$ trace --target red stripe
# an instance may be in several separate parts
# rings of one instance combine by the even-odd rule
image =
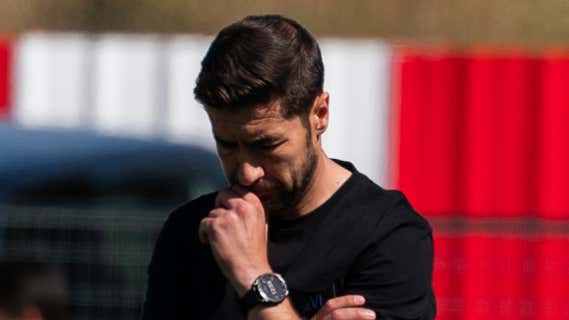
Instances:
[[[396,182],[399,188],[404,191],[417,207],[427,211],[431,215],[449,214],[456,211],[458,203],[456,183],[456,171],[461,155],[453,150],[460,138],[454,132],[462,125],[457,119],[460,111],[456,107],[462,97],[461,93],[460,80],[463,76],[463,59],[459,57],[446,57],[439,55],[425,57],[408,53],[402,60],[399,67],[395,71],[399,80],[400,91],[395,110],[400,110],[399,125],[399,153],[396,157],[399,161],[399,168]]]
[[[0,38],[0,119],[5,118],[9,115],[10,110],[11,106],[11,94],[12,50],[12,45],[10,40],[5,38],[4,39]]]
[[[409,55],[405,55],[399,60],[400,64],[397,69],[399,70],[400,92],[399,101],[400,105],[399,110],[400,115],[399,118],[399,170],[396,182],[401,190],[406,193],[409,198],[413,200],[413,203],[421,208],[425,208],[421,182],[421,173],[422,169],[421,165],[423,141],[417,132],[422,131],[423,117],[422,111],[423,81],[424,73],[422,67],[424,63],[420,57]]]
[[[490,213],[505,216],[519,216],[535,211],[531,201],[532,195],[528,190],[536,184],[535,173],[536,164],[530,154],[535,151],[535,141],[533,137],[537,133],[533,124],[535,120],[535,110],[534,97],[539,96],[540,92],[531,86],[535,76],[540,76],[536,71],[537,60],[521,56],[501,57],[497,62],[498,65],[494,73],[500,73],[501,77],[497,87],[499,93],[494,95],[496,105],[494,111],[496,118],[496,128],[494,137],[496,146],[494,159],[496,168],[494,172],[497,178],[493,180],[495,187],[495,193],[498,197],[494,199],[494,205]]]
[[[485,54],[460,55],[426,52],[420,53],[403,50],[397,53],[394,78],[398,89],[394,108],[399,114],[397,129],[398,154],[392,157],[397,160],[396,184],[422,213],[431,216],[460,214],[477,217],[534,215],[552,219],[569,218],[569,125],[569,58],[551,57],[541,58],[515,54],[509,56]]]
[[[538,150],[539,158],[539,167],[537,171],[538,183],[535,189],[538,200],[539,215],[548,218],[569,218],[569,86],[569,57],[552,57],[544,61],[542,87],[543,95],[540,107],[539,128],[539,139],[540,146]]]
[[[466,98],[464,109],[464,115],[465,119],[463,137],[463,144],[458,146],[455,152],[463,152],[465,160],[460,179],[465,184],[459,187],[462,192],[463,208],[462,212],[474,216],[484,216],[494,213],[494,207],[496,200],[495,180],[498,174],[495,170],[494,159],[497,147],[495,139],[497,123],[495,110],[498,106],[495,97],[500,93],[497,89],[500,73],[494,72],[498,66],[495,58],[483,56],[474,56],[468,63],[468,78],[464,84],[467,90],[465,94]]]
[[[433,57],[425,64],[424,93],[420,103],[423,110],[422,125],[420,135],[423,142],[422,146],[421,163],[422,170],[420,179],[422,187],[419,191],[423,196],[423,205],[429,208],[429,213],[449,214],[455,212],[459,201],[455,179],[459,163],[462,155],[454,150],[459,141],[459,136],[455,133],[460,127],[460,110],[456,107],[461,105],[461,89],[459,85],[463,76],[462,59],[451,56],[446,57],[439,56]]]

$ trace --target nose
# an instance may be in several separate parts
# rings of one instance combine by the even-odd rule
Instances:
[[[264,176],[264,171],[262,167],[257,165],[254,165],[248,162],[242,162],[239,167],[237,176],[239,184],[243,186],[250,186],[254,184],[258,180]]]

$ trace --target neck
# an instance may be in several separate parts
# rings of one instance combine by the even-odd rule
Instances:
[[[320,149],[318,153],[317,163],[312,180],[307,188],[305,195],[300,202],[296,205],[294,216],[296,217],[306,215],[318,208],[333,196],[333,195],[351,175],[350,171],[344,168],[332,160]]]

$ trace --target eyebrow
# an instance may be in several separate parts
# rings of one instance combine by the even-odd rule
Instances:
[[[267,136],[262,136],[255,138],[251,141],[247,142],[247,144],[252,145],[260,145],[273,143],[278,142],[285,139],[283,138],[285,137],[274,135],[265,135]],[[230,144],[237,143],[237,142],[225,140],[214,134],[214,139],[219,142],[223,144]]]

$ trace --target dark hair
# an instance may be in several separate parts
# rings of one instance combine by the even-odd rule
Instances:
[[[0,310],[11,316],[17,317],[21,316],[26,307],[34,306],[38,308],[45,320],[61,320],[68,319],[69,314],[68,295],[64,278],[59,269],[42,263],[29,261],[1,259],[0,262]]]
[[[295,21],[278,15],[261,15],[259,16],[249,16],[222,29],[211,45],[201,64],[202,68],[197,79],[194,91],[196,99],[205,106],[213,108],[234,108],[253,107],[268,103],[275,99],[280,99],[285,117],[307,114],[315,98],[323,89],[324,70],[319,46],[310,33]]]

